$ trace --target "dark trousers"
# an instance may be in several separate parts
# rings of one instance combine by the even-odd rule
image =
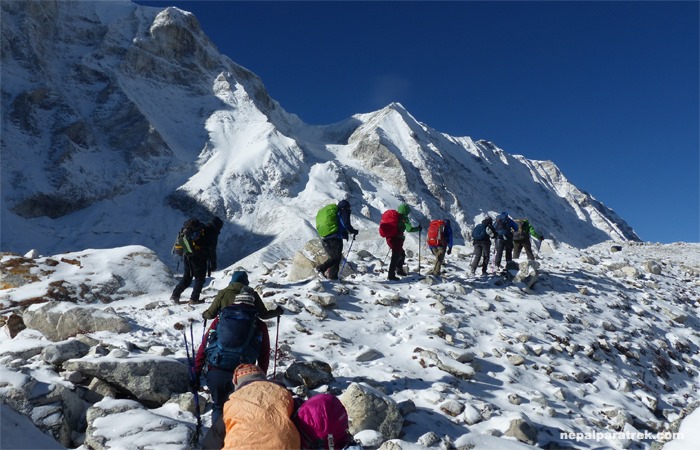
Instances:
[[[529,237],[527,240],[521,241],[514,241],[513,256],[514,259],[518,259],[522,249],[524,249],[526,253],[528,260],[533,260],[535,259],[534,255],[532,251],[532,246]]]
[[[396,277],[397,271],[399,275],[406,275],[406,274],[403,268],[405,261],[405,252],[403,248],[404,236],[400,235],[399,237],[387,238],[387,242],[391,250],[391,258],[387,276],[390,278]]]
[[[471,272],[475,273],[480,261],[483,257],[483,261],[481,265],[482,269],[482,274],[486,274],[488,265],[490,258],[490,249],[491,245],[490,240],[486,241],[474,241],[473,244],[474,248],[473,252],[474,254],[473,259],[471,263]]]
[[[502,257],[505,250],[505,259],[506,263],[512,261],[513,242],[512,239],[505,239],[499,237],[496,241],[496,248],[495,265],[500,268]]]
[[[206,259],[190,257],[191,258],[184,258],[184,271],[182,279],[174,289],[172,293],[172,297],[179,299],[181,295],[190,285],[194,278],[194,283],[192,292],[189,300],[198,301],[205,282],[207,271],[207,263]]]
[[[206,382],[212,398],[212,424],[216,423],[218,419],[222,417],[223,413],[223,408],[230,394],[234,391],[233,378],[233,371],[211,369],[206,374]]]
[[[322,245],[329,257],[325,262],[318,267],[318,271],[323,272],[328,271],[328,279],[338,279],[340,263],[341,263],[343,256],[342,254],[343,250],[343,240],[338,238],[333,238],[331,239],[322,239]]]

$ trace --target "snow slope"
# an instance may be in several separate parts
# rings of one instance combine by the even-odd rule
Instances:
[[[321,360],[331,364],[335,381],[316,390],[341,392],[353,381],[365,381],[398,401],[412,399],[417,409],[405,417],[401,448],[423,448],[416,442],[427,433],[434,432],[444,443],[490,449],[531,448],[504,435],[513,419],[525,417],[537,430],[536,446],[552,448],[651,448],[654,436],[669,429],[700,397],[697,393],[699,364],[700,250],[697,244],[626,244],[620,252],[610,252],[611,241],[580,250],[564,245],[539,253],[539,281],[530,289],[494,276],[468,278],[469,247],[455,246],[442,278],[424,280],[415,274],[418,264],[416,245],[408,244],[410,276],[394,283],[385,281],[382,261],[383,251],[370,254],[351,252],[342,283],[312,278],[292,283],[286,278],[292,261],[285,258],[272,266],[256,255],[214,274],[203,294],[207,300],[227,284],[231,270],[245,268],[270,308],[277,304],[286,310],[280,322],[278,376],[295,360]],[[100,335],[100,339],[131,349],[131,355],[146,355],[150,347],[163,345],[174,352],[174,358],[186,359],[181,334],[174,326],[194,321],[194,335],[201,335],[201,313],[206,306],[173,306],[169,304],[169,270],[157,260],[133,270],[121,258],[135,250],[147,255],[147,249],[136,247],[56,255],[53,259],[80,260],[84,268],[47,269],[47,279],[21,287],[0,291],[0,303],[6,309],[12,302],[37,296],[49,281],[65,280],[92,285],[92,270],[124,277],[128,286],[107,305],[93,302],[94,308],[112,307],[138,324],[130,335]],[[36,357],[4,370],[2,378],[12,385],[19,373],[40,378],[47,383],[67,383]],[[136,410],[119,420],[134,421],[154,429],[161,420],[179,420],[194,428],[194,417],[166,407],[155,410]],[[13,349],[47,343],[38,333],[27,329],[11,340],[3,336],[0,360],[5,364]],[[173,448],[188,448],[154,432],[142,437],[156,447],[168,441]],[[319,293],[333,297],[336,306],[331,309],[321,308],[311,298]],[[688,436],[673,443],[679,449],[693,448],[692,431],[685,427]],[[136,442],[117,435],[121,448],[136,448]],[[422,248],[422,272],[433,261]],[[445,365],[466,375],[460,378],[444,370]],[[275,320],[268,322],[274,342]],[[152,310],[153,301],[162,305]],[[208,425],[209,411],[203,417]]]

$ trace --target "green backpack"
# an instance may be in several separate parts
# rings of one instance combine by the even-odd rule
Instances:
[[[339,231],[338,208],[336,204],[329,204],[318,211],[316,218],[316,228],[319,235],[322,238],[336,233]]]

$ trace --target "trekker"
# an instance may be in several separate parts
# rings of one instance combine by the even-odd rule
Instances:
[[[497,233],[493,225],[493,219],[489,216],[488,216],[472,230],[473,252],[474,255],[471,264],[471,274],[474,275],[481,259],[483,261],[481,266],[482,268],[481,275],[486,275],[490,257],[491,239],[492,238],[496,239]]]
[[[341,200],[337,205],[337,211],[332,218],[338,230],[322,237],[320,228],[319,233],[323,247],[329,257],[326,261],[317,267],[316,270],[327,278],[333,280],[337,280],[339,276],[339,270],[343,255],[343,239],[348,240],[349,234],[353,234],[353,240],[359,231],[353,228],[350,221],[351,207],[347,200]]]
[[[530,236],[534,237],[541,242],[545,238],[533,228],[527,219],[516,219],[517,228],[513,238],[514,245],[513,250],[513,258],[518,259],[523,248],[525,250],[528,260],[535,260],[530,239]]]
[[[246,271],[236,271],[233,276],[230,285],[219,293],[211,307],[201,315],[206,319],[215,318],[204,336],[195,359],[195,372],[197,381],[204,374],[212,399],[212,424],[222,413],[223,405],[233,389],[232,379],[235,368],[242,363],[256,363],[266,373],[269,366],[270,342],[267,325],[262,321],[281,315],[283,311],[279,305],[275,310],[268,311],[257,293],[247,286],[248,282]],[[237,346],[225,353],[218,344],[228,348],[223,341],[224,338],[236,341]]]
[[[199,220],[193,218],[186,221],[178,236],[174,251],[182,255],[184,263],[184,272],[181,280],[173,290],[170,300],[175,304],[179,304],[181,295],[190,285],[194,278],[194,283],[190,297],[189,304],[201,304],[200,295],[203,288],[206,276],[217,269],[217,260],[216,249],[218,242],[218,237],[223,226],[223,221],[215,216],[210,223],[204,226]]]
[[[441,267],[444,261],[445,254],[451,254],[453,243],[453,234],[451,226],[451,221],[446,219],[446,220],[432,220],[428,229],[426,241],[432,254],[436,257],[436,260],[433,269],[427,273],[438,276],[439,276],[441,271]]]
[[[351,445],[356,444],[353,437],[349,431],[349,419],[347,411],[342,402],[332,394],[320,393],[311,397],[302,403],[295,413],[292,418],[300,434],[302,450],[337,449],[347,449]]]
[[[217,294],[209,308],[202,313],[203,319],[210,320],[215,318],[221,310],[235,301],[237,295],[240,294],[243,288],[249,286],[249,280],[247,272],[240,270],[233,272],[229,285],[223,289]],[[274,310],[267,310],[258,293],[253,290],[252,294],[254,298],[255,306],[261,319],[266,320],[279,316],[284,312],[280,305]]]
[[[509,216],[507,212],[503,212],[497,216],[494,222],[494,228],[497,234],[496,239],[496,249],[495,264],[497,268],[500,268],[503,254],[505,249],[505,253],[506,267],[508,262],[512,261],[513,239],[513,231],[517,230],[517,225]]]
[[[267,381],[263,369],[253,364],[242,364],[236,368],[231,381],[236,390],[230,395],[225,403],[223,413],[212,424],[203,441],[203,448],[208,450],[237,449],[301,449],[299,432],[291,419],[300,402],[292,396],[291,392],[275,381]]]
[[[388,280],[400,280],[396,275],[405,276],[408,274],[404,271],[405,253],[403,246],[405,239],[404,232],[421,232],[423,227],[419,225],[415,227],[411,224],[408,216],[411,210],[407,204],[403,203],[397,208],[398,216],[398,222],[396,226],[396,233],[390,237],[386,237],[387,244],[391,250],[391,259],[388,272]]]

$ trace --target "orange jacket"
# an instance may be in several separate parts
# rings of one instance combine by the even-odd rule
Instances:
[[[224,405],[223,419],[226,430],[224,449],[229,450],[241,450],[245,449],[258,450],[300,450],[300,435],[291,419],[294,409],[294,401],[291,393],[285,388],[275,383],[261,380],[252,382],[240,387],[229,396],[229,400]]]

